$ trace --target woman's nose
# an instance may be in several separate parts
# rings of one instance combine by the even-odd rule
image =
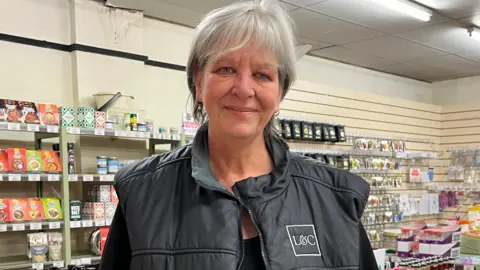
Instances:
[[[236,76],[232,91],[232,93],[240,97],[241,98],[246,98],[250,97],[254,95],[254,79],[251,71],[249,69],[247,70],[242,70],[236,73]]]

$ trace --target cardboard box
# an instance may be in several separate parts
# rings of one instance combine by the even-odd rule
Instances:
[[[93,220],[105,220],[105,203],[99,202],[94,202],[93,205]]]
[[[52,150],[43,150],[39,151],[41,152],[43,163],[43,167],[45,172],[62,172],[62,167],[59,159],[56,152]]]
[[[28,204],[27,199],[10,199],[9,209],[10,211],[10,221],[13,222],[22,221],[26,221],[31,220],[30,214],[29,216],[28,213]]]
[[[111,202],[115,203],[115,205],[118,205],[119,200],[115,189],[113,185],[111,187]]]
[[[7,171],[18,172],[25,172],[27,167],[26,164],[26,150],[21,148],[8,148],[7,150],[6,148],[7,156]]]
[[[63,217],[61,206],[59,199],[53,198],[42,198],[39,200],[41,200],[43,207],[45,215],[45,219],[48,220],[61,220]]]
[[[28,124],[40,124],[40,120],[38,111],[37,107],[35,103],[26,101],[21,101],[23,102],[19,102],[20,107],[22,107],[23,111],[23,117],[22,122]]]
[[[85,220],[93,220],[93,203],[89,202],[85,202],[83,206],[83,217],[81,217]]]
[[[78,127],[83,128],[93,129],[95,126],[95,111],[93,108],[87,107],[79,107],[77,110]]]
[[[40,199],[38,198],[29,198],[28,201],[28,214],[30,218],[30,220],[40,221],[45,220],[45,216],[43,206]]]
[[[9,199],[0,199],[0,223],[10,222],[11,220],[11,214],[9,209],[9,205],[10,205]]]
[[[112,201],[111,200],[111,185],[100,185],[99,188],[99,198],[98,202],[104,202],[104,203]]]
[[[60,108],[61,120],[61,125],[67,127],[74,127],[75,125],[75,109],[72,107],[64,106]]]
[[[7,171],[8,167],[8,158],[7,151],[2,149],[1,151],[0,149],[0,172],[2,172]]]
[[[82,202],[78,200],[74,200],[70,201],[70,220],[74,221],[83,219],[82,218]]]
[[[116,204],[112,202],[108,202],[106,203],[105,204],[105,220],[110,221],[110,223],[113,219],[116,209]]]
[[[43,162],[41,153],[39,151],[31,150],[26,150],[26,159],[27,171],[32,172],[42,172],[43,170]]]
[[[103,254],[103,250],[104,250],[107,239],[109,232],[110,227],[102,227],[104,228],[100,228],[100,251],[101,255]]]
[[[41,123],[45,125],[59,125],[60,119],[60,115],[58,109],[58,107],[54,104],[38,104],[38,111],[39,109]]]
[[[95,111],[95,128],[104,129],[106,124],[106,114],[105,112]]]

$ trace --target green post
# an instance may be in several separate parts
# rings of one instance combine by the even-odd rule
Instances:
[[[71,261],[71,242],[70,219],[70,201],[69,192],[68,157],[68,148],[67,144],[68,140],[68,135],[65,127],[60,126],[59,134],[60,144],[60,148],[62,167],[61,191],[62,197],[62,205],[64,221],[63,232],[63,246],[65,265],[66,267]]]

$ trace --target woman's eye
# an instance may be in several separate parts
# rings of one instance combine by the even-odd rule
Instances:
[[[219,68],[217,71],[218,73],[225,74],[234,73],[234,69],[230,67],[221,67],[223,68]]]
[[[271,80],[270,76],[266,74],[262,73],[259,73],[255,74],[255,77],[262,80]]]

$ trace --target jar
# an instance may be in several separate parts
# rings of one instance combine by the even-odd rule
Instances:
[[[105,175],[109,172],[108,171],[106,166],[97,166],[97,174],[101,175]]]
[[[139,123],[137,127],[139,132],[147,132],[147,124],[145,123]]]
[[[114,121],[108,120],[106,122],[106,129],[113,130],[114,128]]]
[[[106,167],[107,167],[107,157],[105,156],[97,156],[97,166]]]
[[[108,170],[108,174],[116,174],[118,172],[119,164],[118,159],[115,157],[109,157],[107,163]]]

